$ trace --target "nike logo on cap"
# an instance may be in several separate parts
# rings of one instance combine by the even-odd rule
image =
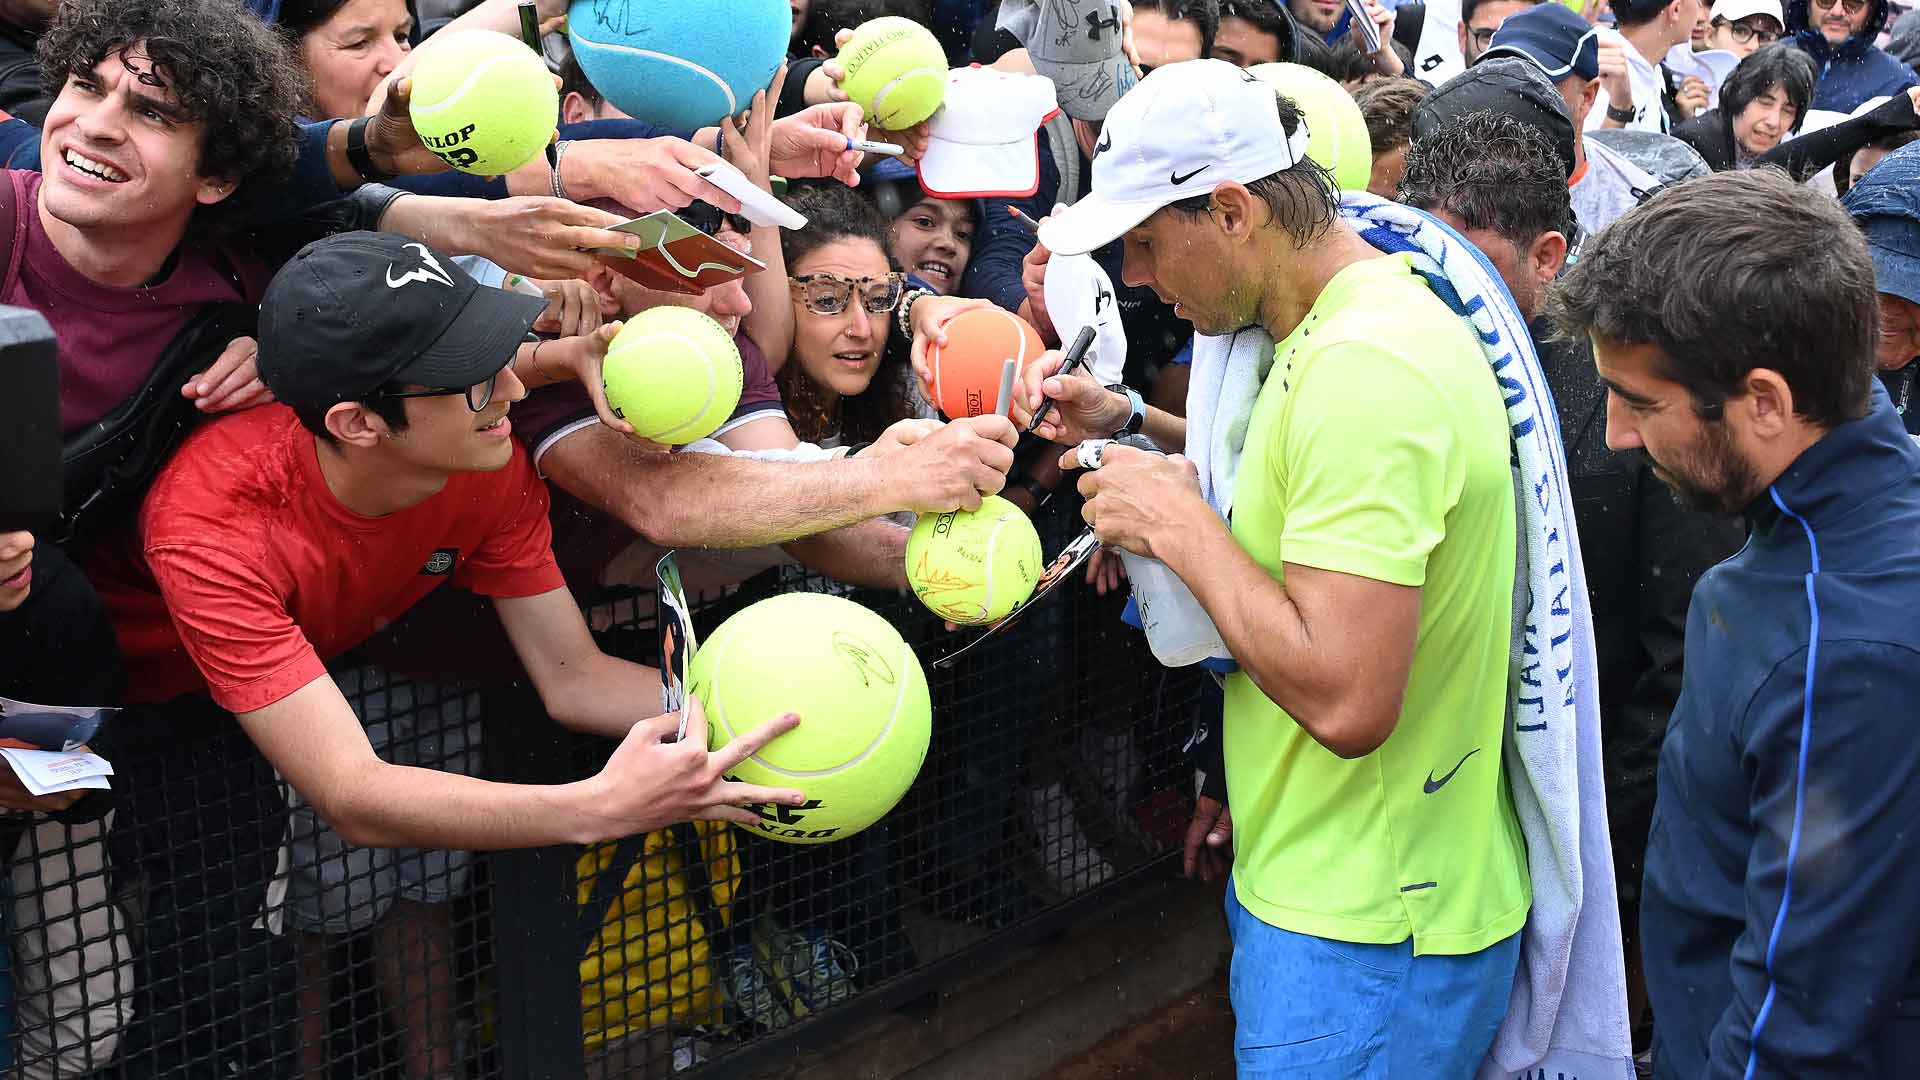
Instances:
[[[1423,786],[1423,790],[1427,794],[1435,793],[1447,784],[1457,773],[1467,760],[1480,751],[1477,747],[1461,758],[1454,768],[1436,781],[1430,771],[1428,777]]]
[[[1176,172],[1170,174],[1170,180],[1172,184],[1177,185],[1182,184],[1210,166],[1210,164],[1200,166],[1200,167],[1184,175],[1184,176]]]

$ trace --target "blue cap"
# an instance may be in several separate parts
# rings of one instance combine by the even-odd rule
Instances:
[[[1560,3],[1543,3],[1509,17],[1497,30],[1488,49],[1481,55],[1480,61],[1497,56],[1513,56],[1532,61],[1555,83],[1573,74],[1590,80],[1598,77],[1598,28],[1588,23],[1585,18]]]
[[[1850,189],[1841,202],[1862,230],[1874,262],[1877,290],[1920,304],[1920,144],[1911,144],[1886,157]]]

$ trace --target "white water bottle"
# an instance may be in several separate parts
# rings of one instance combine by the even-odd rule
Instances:
[[[1163,562],[1121,550],[1120,556],[1128,574],[1139,617],[1153,654],[1160,663],[1169,667],[1185,667],[1215,656],[1225,658],[1231,656],[1216,628],[1197,599],[1183,581]]]

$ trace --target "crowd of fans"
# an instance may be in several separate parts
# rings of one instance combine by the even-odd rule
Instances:
[[[724,824],[805,795],[726,780],[730,766],[807,717],[779,717],[717,752],[632,709],[659,694],[658,671],[603,652],[581,611],[584,598],[678,548],[690,586],[723,590],[775,566],[802,566],[844,587],[901,591],[911,517],[1004,495],[1030,514],[1092,519],[1107,543],[1164,557],[1124,454],[1079,482],[1053,442],[1139,430],[1174,452],[1185,444],[1196,341],[1262,322],[1291,357],[1295,324],[1248,298],[1273,285],[1242,254],[1291,267],[1350,246],[1335,184],[1291,143],[1311,117],[1282,97],[1265,146],[1212,146],[1213,181],[1098,235],[1066,212],[1116,184],[1115,132],[1144,161],[1182,125],[1139,103],[1224,69],[1303,64],[1350,92],[1372,148],[1367,193],[1428,213],[1479,251],[1537,353],[1557,426],[1590,608],[1611,857],[1633,1048],[1662,1075],[1882,1075],[1920,1059],[1908,1022],[1920,957],[1900,908],[1917,892],[1902,844],[1913,750],[1866,722],[1897,720],[1904,701],[1865,652],[1824,678],[1821,708],[1852,716],[1836,778],[1808,787],[1799,672],[1814,711],[1812,650],[1725,646],[1697,671],[1702,623],[1804,622],[1787,600],[1748,601],[1724,572],[1694,592],[1711,567],[1780,546],[1779,523],[1847,496],[1848,483],[1785,458],[1755,487],[1752,465],[1789,444],[1858,462],[1895,522],[1912,499],[1911,446],[1855,431],[1889,409],[1907,433],[1920,331],[1919,17],[1889,0],[1403,0],[793,0],[788,64],[742,114],[698,131],[662,131],[610,103],[550,33],[562,104],[555,152],[501,178],[444,172],[407,119],[408,74],[438,33],[520,29],[512,0],[20,0],[0,5],[0,302],[40,312],[58,340],[67,501],[57,523],[0,536],[0,696],[43,704],[125,708],[91,746],[114,763],[113,794],[35,796],[0,769],[0,806],[10,812],[13,1068],[21,1076],[321,1075],[326,1060],[329,941],[369,931],[410,1080],[463,1075],[451,1001],[417,974],[448,962],[450,901],[467,888],[468,851],[589,844],[583,873],[623,838],[690,835],[714,859],[742,858]],[[1239,971],[1294,963],[1251,929],[1286,920],[1287,904],[1249,892],[1258,874],[1312,874],[1306,847],[1282,851],[1303,810],[1255,779],[1306,752],[1364,759],[1386,741],[1307,722],[1293,669],[1234,651],[1301,746],[1235,735],[1236,681],[1207,686],[1198,715],[1189,874],[1232,873],[1242,1075],[1286,1075],[1307,1060],[1254,1052],[1311,1018],[1255,1012]],[[1052,80],[1058,108],[1036,123],[1029,194],[944,197],[914,168],[939,133],[869,129],[834,57],[842,31],[890,14],[933,30],[953,65]],[[1446,1033],[1469,1064],[1487,1053],[1517,959],[1526,856],[1508,806],[1472,853],[1486,894],[1440,914],[1307,918],[1286,930],[1415,950],[1347,956],[1358,967],[1468,955],[1505,970],[1410,986],[1453,1004],[1381,1029]],[[992,305],[1021,315],[1055,348],[1079,328],[1048,287],[1052,263],[1082,254],[1116,310],[1124,347],[1071,386],[1037,366],[1014,415],[941,420],[924,385],[927,347],[955,313]],[[675,449],[644,442],[605,403],[599,366],[622,320],[659,305],[694,307],[735,337],[745,375],[738,409],[711,437]],[[844,999],[900,962],[828,925],[707,934],[733,1015],[762,1028]],[[521,677],[559,724],[617,746],[590,780],[540,787],[477,777],[478,690]],[[1123,806],[1137,774],[1137,732],[1190,721],[1161,714],[1112,550],[1088,565],[1103,648],[1131,658],[1126,710],[1078,736],[1110,799]],[[767,268],[694,296],[645,289],[592,254],[638,243],[611,226],[664,207]],[[1052,764],[1037,761],[1016,799],[1063,892],[1085,890],[1113,873]],[[1474,346],[1407,274],[1374,267],[1352,301],[1481,378]],[[1307,381],[1330,409],[1376,398],[1348,432],[1320,416],[1321,452],[1364,457],[1402,403],[1355,366],[1353,399]],[[723,158],[808,218],[794,231],[756,224],[697,170]],[[1917,586],[1896,559],[1845,625],[1910,666],[1912,643],[1868,618]],[[1379,563],[1287,565],[1287,589],[1389,614],[1402,599],[1327,586]],[[1505,668],[1490,651],[1483,695],[1434,691],[1412,653],[1407,710],[1498,710]],[[1704,423],[1773,394],[1786,403],[1672,459],[1659,424]],[[1474,455],[1459,506],[1506,500],[1503,442]],[[1262,519],[1253,496],[1282,497],[1244,468],[1233,535],[1265,521],[1308,550],[1303,517]],[[1435,565],[1474,590],[1506,635],[1505,568]],[[1819,846],[1835,825],[1888,846],[1858,866]],[[1070,49],[1032,29],[1044,19],[1125,29]],[[642,987],[622,1031],[641,1040],[673,1011]],[[1399,1075],[1375,1047],[1325,1075]],[[1777,700],[1764,719],[1725,721],[1732,693]],[[1267,246],[1209,252],[1192,228],[1258,238]],[[1062,405],[1036,436],[1016,428],[1044,391]],[[1051,653],[1063,630],[1039,618],[1016,647]],[[1866,538],[1841,535],[1820,555],[1843,566]],[[1431,411],[1486,407],[1452,383]],[[899,142],[898,159],[848,149],[857,137]],[[1230,184],[1238,152],[1279,164]],[[1454,788],[1505,799],[1498,770]],[[1475,681],[1464,636],[1450,677]],[[1192,582],[1232,648],[1232,624]]]

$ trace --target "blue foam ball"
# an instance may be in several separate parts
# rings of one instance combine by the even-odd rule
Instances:
[[[574,53],[586,77],[607,101],[634,118],[677,129],[695,129],[747,110],[755,93],[768,87],[784,56],[791,30],[791,10],[784,0],[575,0],[568,11],[568,30]]]

